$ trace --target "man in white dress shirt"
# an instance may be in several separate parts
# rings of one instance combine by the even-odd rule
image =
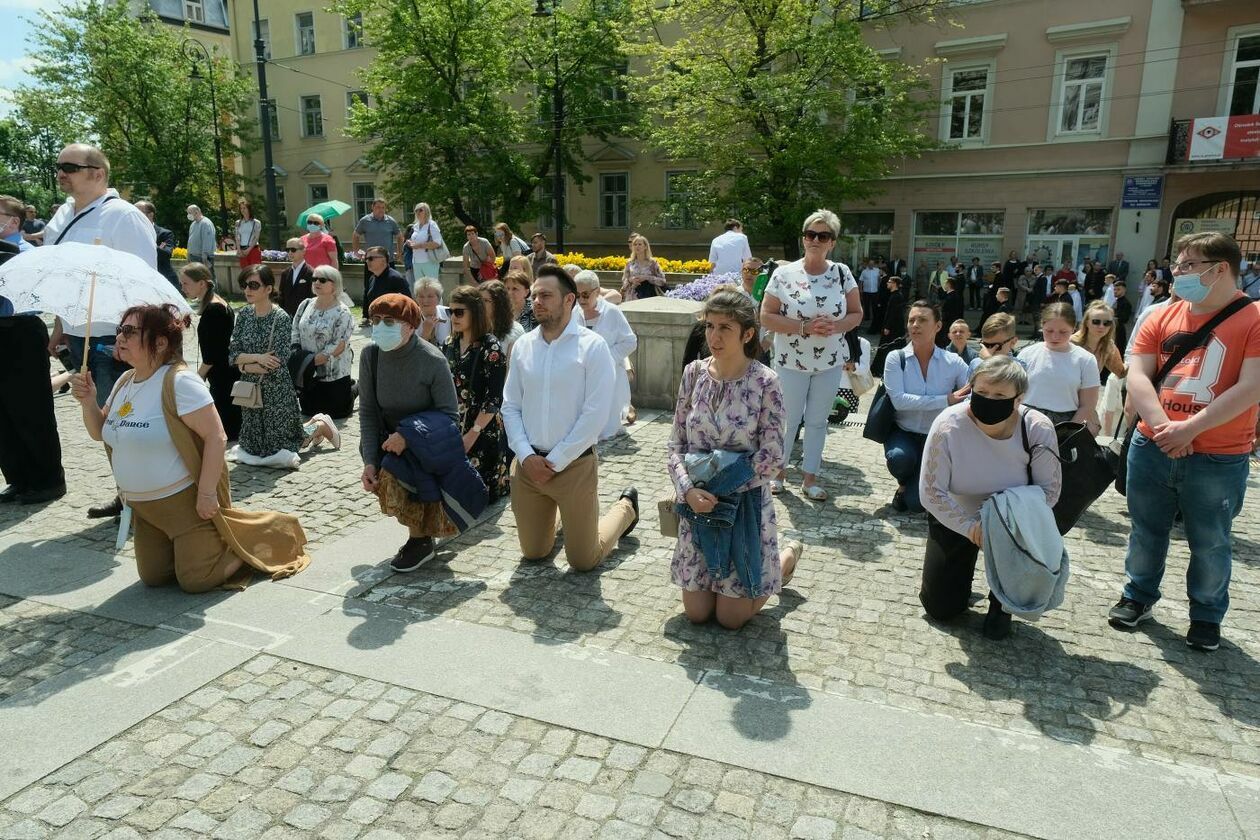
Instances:
[[[557,510],[565,535],[566,560],[575,571],[595,568],[638,523],[638,490],[626,488],[605,515],[599,516],[597,460],[593,448],[606,421],[613,396],[615,366],[605,340],[583,325],[580,312],[574,313],[577,291],[573,281],[558,265],[542,265],[532,288],[533,313],[540,327],[517,339],[504,390],[502,415],[510,447],[516,457],[512,470],[511,503],[525,560],[545,560],[555,546]]]
[[[729,219],[724,223],[725,232],[712,240],[709,255],[709,261],[713,266],[713,274],[738,273],[744,261],[752,256],[748,240],[742,229],[742,223],[736,219]]]

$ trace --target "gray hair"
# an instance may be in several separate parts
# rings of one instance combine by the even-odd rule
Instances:
[[[802,232],[809,229],[813,225],[820,222],[826,224],[836,238],[840,237],[841,227],[840,220],[834,212],[826,209],[819,209],[807,217],[802,226]]]
[[[599,288],[601,284],[600,278],[595,271],[588,269],[579,270],[573,278],[575,285],[578,289],[582,289]]]
[[[562,265],[562,269],[573,279],[582,270],[580,266],[572,263]]]
[[[437,293],[440,303],[443,297],[443,287],[441,283],[437,278],[427,277],[422,277],[415,282],[413,290],[413,297],[417,298],[422,290],[431,289]]]
[[[335,287],[338,295],[342,294],[343,288],[343,281],[341,273],[331,265],[323,265],[314,269],[312,273],[313,278],[331,280]]]
[[[983,377],[994,385],[1011,384],[1015,387],[1015,396],[1020,397],[1027,391],[1029,380],[1028,373],[1024,366],[1011,356],[995,356],[982,361],[971,374],[969,382],[973,388],[978,380]]]

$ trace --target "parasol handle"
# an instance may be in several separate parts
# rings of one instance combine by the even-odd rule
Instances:
[[[80,375],[86,377],[91,349],[92,325],[94,298],[96,283],[96,274],[93,270],[90,275],[89,296],[87,311],[87,321],[85,330],[84,345]]]

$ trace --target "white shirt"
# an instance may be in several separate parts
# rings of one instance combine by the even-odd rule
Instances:
[[[1079,391],[1084,388],[1097,387],[1101,384],[1097,360],[1092,353],[1072,343],[1067,351],[1054,351],[1043,343],[1036,343],[1022,350],[1018,358],[1024,362],[1028,373],[1029,385],[1024,398],[1024,405],[1059,412],[1075,412],[1079,407]]]
[[[600,297],[596,302],[597,315],[595,320],[585,325],[604,339],[609,348],[615,367],[624,372],[623,362],[637,348],[638,339],[619,307],[609,303]],[[581,311],[580,306],[574,312],[580,315]]]
[[[444,245],[444,241],[439,225],[431,220],[423,225],[414,225],[410,241],[417,243],[423,243],[431,241]],[[422,262],[437,262],[437,249],[421,249],[414,251],[413,261]]]
[[[549,344],[544,338],[541,327],[528,332],[515,343],[504,390],[502,415],[510,447],[520,461],[541,451],[556,471],[562,471],[578,456],[596,443],[607,418],[613,396],[615,369],[606,341],[583,325],[580,309],[574,309],[562,334]]]
[[[1104,291],[1103,300],[1106,305],[1114,309],[1116,302],[1116,294],[1113,284],[1107,284]]]
[[[83,210],[82,218],[68,230],[62,242],[96,243],[137,256],[157,270],[156,237],[153,225],[141,211],[130,203],[118,197],[118,192],[110,187],[104,195],[90,203]],[[67,197],[66,201],[45,227],[44,245],[54,245],[76,214],[73,197]],[[98,320],[93,326],[93,335],[112,335],[118,324]],[[63,325],[65,334],[84,337],[85,324]]]
[[[752,256],[747,236],[741,232],[734,230],[730,230],[712,239],[709,255],[709,261],[713,266],[713,274],[739,273],[744,260]]]
[[[241,251],[247,251],[255,245],[257,246],[262,225],[260,221],[255,219],[241,219],[236,226],[237,237]]]
[[[855,360],[849,358],[848,341],[842,342],[842,352],[843,360],[846,364],[851,361],[855,361],[856,367],[855,372],[871,373],[872,356],[870,343],[865,337],[859,337],[859,358]],[[845,370],[841,373],[840,388],[851,388],[849,371]]]
[[[163,387],[169,364],[159,368],[144,382],[117,383],[107,403],[108,412],[102,431],[103,440],[111,447],[113,474],[121,494],[127,501],[145,501],[166,498],[183,490],[194,483],[170,436],[162,406]],[[176,411],[182,417],[214,403],[206,384],[190,370],[182,370],[175,377]]]
[[[872,266],[862,270],[859,276],[859,279],[864,293],[872,294],[877,293],[879,288],[880,270]]]
[[[774,296],[780,305],[779,314],[800,321],[822,316],[842,318],[847,314],[847,293],[857,288],[857,283],[848,267],[842,263],[830,262],[824,275],[806,274],[803,259],[780,267],[767,285],[766,294]],[[774,363],[776,368],[814,373],[831,369],[842,363],[843,333],[826,336],[806,336],[774,333]]]
[[[1069,290],[1069,294],[1072,299],[1074,312],[1078,323],[1083,319],[1083,298],[1080,290],[1074,291]]]

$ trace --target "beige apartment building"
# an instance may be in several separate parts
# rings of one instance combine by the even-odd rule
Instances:
[[[927,127],[944,148],[898,166],[871,201],[833,206],[842,214],[846,235],[837,252],[848,261],[870,256],[906,258],[918,274],[951,256],[988,263],[1014,251],[1057,263],[1124,253],[1137,277],[1148,258],[1164,256],[1177,232],[1223,229],[1237,236],[1252,259],[1260,258],[1260,116],[1249,122],[1244,116],[1260,114],[1260,3],[1248,0],[972,0],[951,6],[944,21],[868,28],[868,41],[888,59],[922,66],[940,111]],[[348,107],[363,96],[354,72],[372,59],[356,24],[305,0],[261,0],[278,186],[285,225],[303,208],[326,198],[342,199],[356,208],[332,226],[347,245],[354,217],[366,211],[380,179],[364,163],[365,147],[345,134]],[[645,232],[659,255],[685,258],[705,255],[716,224],[658,227],[656,203],[666,198],[676,177],[696,165],[667,158],[629,138],[589,144],[588,183],[567,185],[567,246],[591,254],[622,253],[629,230]],[[150,0],[154,6],[201,7],[204,21],[222,7],[234,55],[253,74],[253,13],[251,0]],[[262,154],[245,161],[247,174],[262,183]],[[401,220],[422,196],[405,196],[392,212]],[[555,236],[550,218],[522,227]]]

